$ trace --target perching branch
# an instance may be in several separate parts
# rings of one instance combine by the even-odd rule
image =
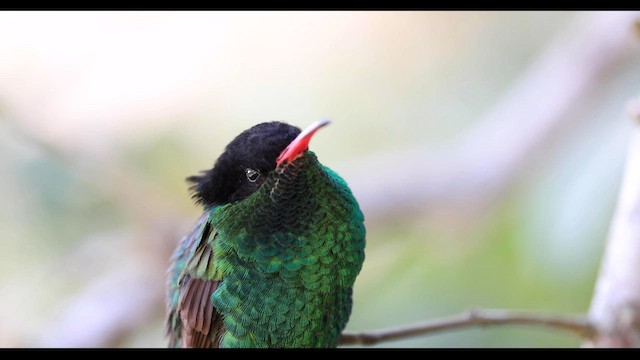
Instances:
[[[629,107],[635,120],[635,126],[630,141],[625,172],[616,210],[612,223],[593,298],[589,315],[590,320],[608,331],[605,335],[595,337],[585,346],[608,347],[640,347],[640,160],[640,98]]]
[[[585,316],[577,316],[550,314],[517,311],[499,310],[473,309],[463,313],[401,327],[358,333],[343,333],[341,340],[341,345],[373,345],[383,342],[405,339],[411,337],[428,334],[472,327],[477,327],[505,325],[525,325],[538,326],[568,331],[583,338],[590,338],[598,332]]]

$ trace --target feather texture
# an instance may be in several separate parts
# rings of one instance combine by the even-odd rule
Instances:
[[[205,212],[190,235],[183,239],[173,255],[168,287],[169,298],[167,324],[170,346],[178,347],[335,347],[350,315],[352,304],[352,288],[364,260],[365,235],[364,218],[347,184],[333,171],[319,163],[314,153],[306,150],[299,157],[274,169],[257,167],[265,176],[256,182],[243,182],[242,178],[227,178],[228,174],[242,173],[246,167],[237,158],[240,151],[220,158],[212,170],[198,178],[198,200],[205,205]],[[280,136],[263,163],[275,163],[275,158],[296,131],[292,130],[285,136]],[[247,131],[247,139],[237,138],[226,149],[242,148],[243,143],[260,144],[256,137],[258,133]],[[267,127],[277,129],[282,126],[270,123]]]
[[[191,236],[185,237],[173,256],[173,266],[170,272],[169,297],[170,301],[168,314],[167,327],[171,347],[218,347],[220,340],[224,333],[221,316],[214,307],[211,299],[221,279],[215,277],[212,247],[209,243],[215,241],[216,235],[212,228],[207,215],[205,213],[198,222]]]

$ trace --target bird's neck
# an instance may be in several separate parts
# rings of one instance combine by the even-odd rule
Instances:
[[[218,229],[227,228],[235,233],[240,233],[250,231],[263,236],[274,235],[285,232],[304,236],[314,221],[313,215],[322,199],[318,198],[318,189],[324,186],[331,181],[313,152],[306,152],[301,158],[271,174],[260,189],[242,201],[218,207],[212,210],[212,216],[215,220]]]

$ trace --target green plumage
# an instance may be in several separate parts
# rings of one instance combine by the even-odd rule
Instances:
[[[169,310],[168,327],[173,347],[182,345],[182,325],[189,317],[181,312],[181,300],[185,295],[181,286],[186,279],[203,279],[216,285],[210,299],[214,313],[212,323],[219,322],[218,330],[214,324],[206,335],[213,344],[222,347],[335,347],[350,315],[352,304],[352,287],[364,260],[365,234],[364,219],[357,203],[344,180],[331,170],[321,165],[312,151],[307,151],[293,163],[271,172],[259,189],[241,201],[212,207],[201,219],[192,235],[185,238],[175,253],[169,281]]]

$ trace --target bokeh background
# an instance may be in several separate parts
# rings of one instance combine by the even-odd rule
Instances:
[[[320,118],[331,118],[334,123],[314,138],[311,146],[322,162],[338,171],[351,185],[365,212],[368,237],[365,265],[357,281],[349,331],[373,330],[438,317],[477,307],[580,313],[587,312],[609,223],[614,210],[631,124],[625,104],[640,91],[640,42],[635,39],[632,25],[638,13],[570,12],[0,12],[0,234],[0,347],[74,346],[164,347],[164,286],[168,257],[180,237],[188,231],[201,212],[190,200],[184,178],[211,166],[226,144],[242,130],[262,121],[281,120],[303,127]],[[575,347],[580,340],[561,332],[512,326],[451,332],[379,345],[405,347]]]

